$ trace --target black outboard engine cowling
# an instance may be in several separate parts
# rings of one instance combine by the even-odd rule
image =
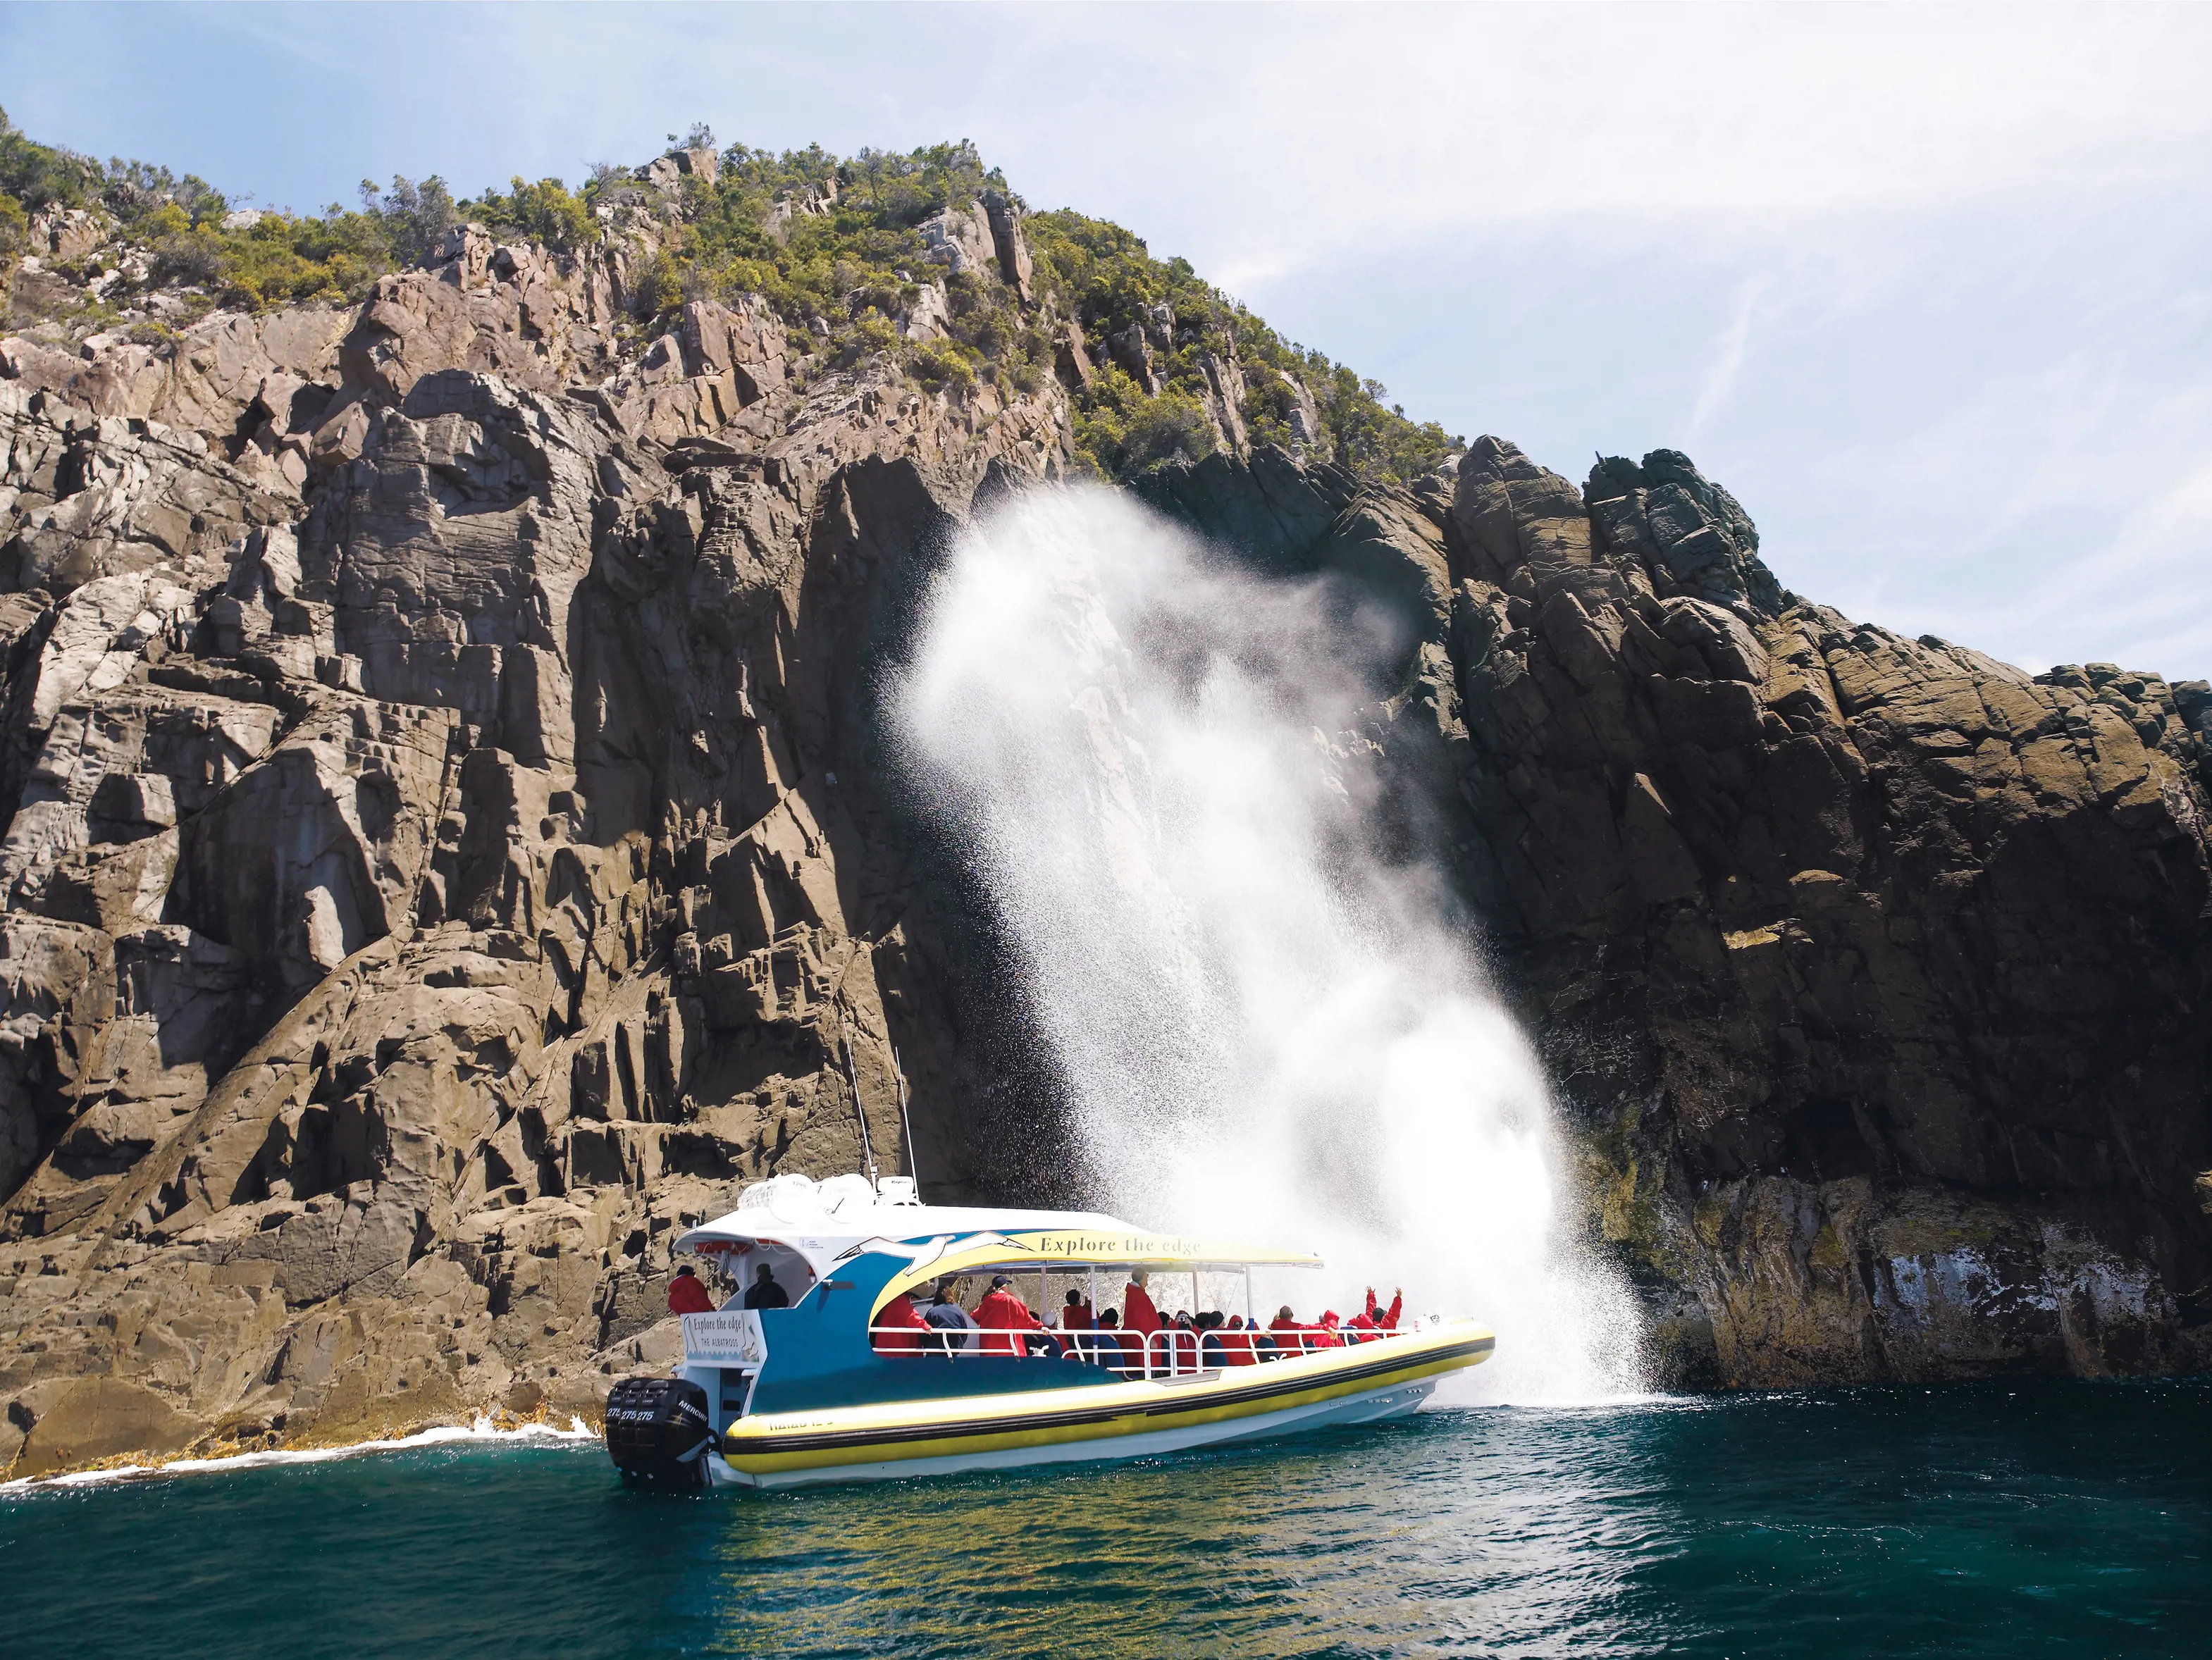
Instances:
[[[714,1443],[707,1393],[696,1383],[681,1377],[631,1377],[617,1381],[609,1395],[605,1415],[605,1441],[611,1458],[627,1481],[674,1490],[701,1490],[709,1486],[706,1457]]]

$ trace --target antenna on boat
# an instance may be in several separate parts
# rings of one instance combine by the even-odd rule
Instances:
[[[908,1165],[908,1177],[919,1181],[908,1112],[908,1094],[903,1076],[902,1062],[895,1044],[891,1046],[894,1062],[894,1072],[900,1106],[905,1159]]]
[[[872,1190],[878,1187],[878,1169],[872,1151],[866,1116],[859,1090],[849,1027],[844,1010],[840,1006],[840,1021],[848,1080],[852,1091],[862,1144],[866,1177]]]

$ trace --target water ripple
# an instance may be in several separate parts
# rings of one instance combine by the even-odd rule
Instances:
[[[623,1492],[596,1447],[459,1440],[365,1459],[203,1473],[185,1481],[0,1492],[0,1578],[9,1586],[10,1652],[152,1651],[271,1654],[950,1656],[1605,1656],[2197,1654],[2212,1602],[2212,1381],[1833,1392],[1583,1408],[1434,1411],[1407,1422],[1171,1460],[775,1493],[673,1499]]]

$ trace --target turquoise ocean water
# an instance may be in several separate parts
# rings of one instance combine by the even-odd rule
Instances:
[[[597,1443],[467,1443],[297,1465],[0,1493],[0,1651],[9,1655],[582,1656],[678,1653],[760,1656],[1547,1655],[2098,1656],[2212,1654],[2212,1380],[1787,1393],[1563,1411],[1435,1409],[1407,1422],[1172,1460],[765,1494],[665,1499],[623,1492]]]

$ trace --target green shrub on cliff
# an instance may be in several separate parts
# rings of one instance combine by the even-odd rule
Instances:
[[[102,173],[98,163],[65,150],[33,143],[20,131],[0,108],[0,192],[14,198],[28,214],[52,206],[76,207],[97,204]]]
[[[411,265],[431,257],[460,219],[457,205],[442,178],[434,174],[418,183],[402,176],[395,176],[388,196],[371,181],[364,179],[359,188],[364,214],[374,220],[382,234],[392,261],[402,266]]]
[[[1128,374],[1109,364],[1102,368],[1085,393],[1077,398],[1073,419],[1077,450],[1103,476],[1127,478],[1164,460],[1197,460],[1214,453],[1220,446],[1203,403],[1187,394],[1169,389],[1156,396],[1147,395]]]
[[[0,266],[10,265],[24,249],[27,237],[27,216],[21,203],[12,196],[0,192]]]
[[[599,240],[602,229],[584,198],[571,193],[559,179],[544,179],[532,184],[515,175],[506,195],[489,189],[475,200],[459,204],[466,216],[484,223],[486,228],[541,244],[562,252],[574,252]]]
[[[1294,376],[1312,394],[1331,457],[1358,472],[1411,481],[1443,465],[1465,446],[1434,423],[1416,424],[1382,402],[1386,391],[1318,353],[1284,340],[1260,318],[1204,280],[1183,258],[1154,259],[1142,240],[1121,227],[1064,210],[1032,216],[1025,222],[1041,285],[1048,281],[1068,301],[1095,353],[1108,337],[1134,327],[1146,334],[1164,399],[1178,400],[1151,419],[1151,430],[1165,431],[1184,419],[1180,408],[1201,402],[1210,388],[1205,360],[1237,366],[1248,386],[1239,410],[1253,442],[1291,445],[1296,394],[1280,376]],[[1131,455],[1158,457],[1150,446],[1086,442],[1084,433],[1115,434],[1131,420],[1121,384],[1102,374],[1076,399],[1079,447],[1093,465],[1111,476],[1127,477]]]
[[[139,218],[131,233],[148,245],[154,258],[150,280],[204,288],[222,305],[254,311],[316,299],[344,301],[361,298],[375,276],[391,265],[390,241],[373,216],[333,209],[321,217],[264,212],[253,224],[227,231],[217,222],[193,223],[183,207],[171,202]]]

